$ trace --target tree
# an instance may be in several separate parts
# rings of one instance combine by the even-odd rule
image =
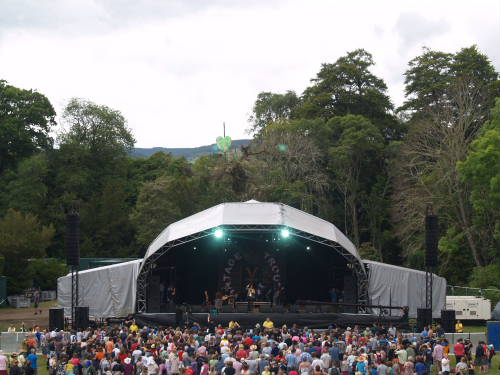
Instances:
[[[448,87],[446,94],[448,104],[427,110],[425,118],[413,124],[408,137],[402,146],[398,163],[393,200],[393,210],[397,233],[408,253],[417,252],[423,245],[422,231],[425,208],[429,202],[434,202],[434,210],[441,217],[444,228],[452,224],[464,233],[468,248],[477,267],[485,264],[484,251],[479,245],[477,236],[473,226],[469,184],[459,177],[457,166],[459,162],[465,160],[469,148],[477,133],[480,120],[485,117],[485,99],[481,86],[472,78],[468,79],[464,77]]]
[[[288,123],[274,123],[266,127],[258,140],[254,143],[250,152],[251,156],[247,170],[249,176],[248,191],[248,198],[272,201],[280,201],[311,213],[317,213],[320,204],[326,193],[328,185],[326,174],[321,170],[323,160],[321,151],[314,142],[313,138],[307,135],[306,127],[312,122],[310,120],[306,126],[303,121],[297,122],[292,121]]]
[[[328,153],[329,159],[329,169],[333,176],[333,182],[344,199],[346,228],[358,247],[360,244],[359,215],[363,205],[362,201],[366,185],[374,181],[374,175],[378,169],[377,164],[381,159],[380,154],[384,148],[384,139],[379,130],[368,120],[362,116],[350,115],[330,119],[327,124],[331,133],[330,137],[333,141]],[[348,219],[351,225],[346,225]]]
[[[138,249],[134,247],[134,228],[129,218],[132,208],[127,201],[130,195],[126,190],[126,181],[116,178],[107,180],[101,191],[97,191],[88,201],[82,203],[81,212],[81,238],[82,240],[81,251],[82,256],[91,257],[117,257],[134,256],[138,255]]]
[[[313,85],[306,89],[302,96],[302,103],[294,112],[296,117],[309,118],[322,118],[326,120],[336,116],[361,115],[367,118],[380,129],[386,140],[400,139],[404,130],[391,113],[393,106],[387,92],[387,87],[384,81],[373,74],[370,70],[375,63],[371,54],[363,49],[358,49],[339,58],[334,64],[322,64],[320,71],[312,81]]]
[[[499,92],[498,75],[487,56],[479,52],[475,45],[461,50],[455,54],[445,53],[424,48],[422,55],[416,57],[409,62],[409,68],[405,73],[405,92],[406,100],[398,111],[411,111],[413,119],[424,119],[430,111],[437,112],[442,107],[447,108],[450,104],[450,99],[447,95],[451,87],[461,81],[467,80],[471,90],[485,96],[480,100],[488,109],[492,106],[495,98]]]
[[[5,173],[3,177],[0,181],[0,191],[2,191],[0,198],[0,202],[1,212],[5,212],[9,208],[13,208],[24,213],[32,213],[39,216],[43,216],[43,211],[47,202],[48,188],[46,182],[48,174],[48,161],[45,154],[41,153],[34,155],[19,162],[15,171],[9,171],[9,173]]]
[[[500,100],[498,99],[491,113],[491,119],[484,124],[478,137],[472,143],[466,159],[458,163],[458,171],[462,182],[468,184],[470,191],[470,198],[472,206],[472,220],[474,231],[479,238],[483,256],[487,265],[493,261],[499,262],[498,251],[500,247],[500,213],[498,209],[500,205],[500,180],[498,164],[499,160],[499,149],[500,145],[498,125],[499,119],[499,108]]]
[[[89,101],[74,98],[69,101],[63,113],[63,118],[66,124],[70,126],[69,130],[61,134],[62,143],[76,143],[82,145],[89,151],[98,158],[105,159],[110,159],[126,155],[129,150],[134,146],[135,141],[130,131],[126,125],[126,121],[122,114],[118,111],[102,105],[98,105]]]
[[[299,103],[299,99],[294,91],[288,91],[284,94],[278,94],[270,92],[263,92],[259,93],[253,108],[253,112],[249,119],[251,125],[249,131],[253,133],[258,133],[268,125],[274,122],[278,122],[292,118],[293,111]]]
[[[0,173],[2,173],[7,169],[12,168],[22,159],[30,156],[40,150],[46,150],[52,147],[53,141],[50,136],[50,132],[55,123],[55,111],[47,98],[43,95],[35,91],[21,89],[8,85],[6,81],[0,80]]]
[[[137,240],[141,245],[145,247],[151,243],[158,234],[170,224],[184,217],[195,213],[195,204],[196,194],[193,190],[190,178],[185,176],[179,177],[162,176],[152,182],[145,183],[141,188],[135,208],[129,217],[137,230]]]
[[[55,259],[31,259],[29,266],[32,271],[33,275],[33,286],[41,289],[42,290],[57,290],[57,279],[67,274],[68,272],[68,267],[62,262]]]
[[[25,215],[10,208],[4,217],[0,221],[0,255],[5,258],[5,274],[8,278],[8,283],[9,293],[17,293],[31,286],[33,273],[29,265],[29,258],[40,258],[45,255],[45,251],[49,244],[54,234],[54,228],[51,226],[45,226],[41,225],[37,217],[30,214]]]
[[[448,89],[451,77],[451,66],[453,58],[453,54],[437,51],[433,51],[424,47],[423,54],[412,59],[408,64],[409,68],[405,73],[405,92],[406,100],[399,110],[410,110],[416,112],[425,111],[431,108],[439,107],[445,99],[445,93]]]

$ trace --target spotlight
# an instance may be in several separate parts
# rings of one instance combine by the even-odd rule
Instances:
[[[217,238],[222,238],[224,234],[223,230],[219,228],[217,228],[214,232],[214,236]]]
[[[289,230],[287,229],[282,229],[281,232],[281,237],[286,238],[288,238],[290,234]]]
[[[197,247],[195,246],[194,245],[193,250],[197,250]]]
[[[312,249],[310,248],[312,247],[308,246],[307,245],[306,250],[310,251]]]

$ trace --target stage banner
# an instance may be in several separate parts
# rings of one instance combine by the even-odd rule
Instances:
[[[279,252],[270,251],[256,252],[235,251],[227,254],[223,261],[220,276],[219,288],[224,295],[236,295],[238,300],[244,300],[251,286],[256,292],[256,299],[262,301],[271,301],[277,296],[281,299],[284,295],[285,274],[286,264],[283,255]]]

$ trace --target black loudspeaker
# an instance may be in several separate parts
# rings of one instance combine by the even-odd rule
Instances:
[[[161,305],[160,303],[162,298],[160,288],[160,275],[152,275],[149,277],[149,281],[146,293],[147,309],[145,310],[149,313],[159,313],[161,309]]]
[[[177,326],[179,327],[183,325],[183,314],[184,314],[183,310],[181,306],[176,306],[175,313],[175,321]]]
[[[438,252],[439,230],[439,226],[438,217],[434,215],[427,215],[425,219],[425,243],[426,247],[425,260],[425,267],[436,267],[438,264]]]
[[[49,311],[49,330],[52,331],[56,330],[56,329],[60,330],[64,330],[64,309],[62,308],[50,308]]]
[[[428,308],[418,308],[417,311],[417,331],[420,332],[424,330],[422,329],[426,326],[430,327],[432,324],[432,310]]]
[[[74,328],[81,329],[85,329],[89,327],[89,307],[87,306],[77,306],[79,307],[75,307],[75,322],[76,324]]]
[[[67,215],[66,241],[66,247],[67,265],[72,266],[78,266],[80,262],[79,234],[79,214],[72,213]]]
[[[442,310],[441,313],[441,322],[442,326],[446,333],[455,333],[456,315],[456,314],[455,310]]]

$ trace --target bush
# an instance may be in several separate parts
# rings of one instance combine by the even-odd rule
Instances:
[[[42,290],[57,290],[57,279],[62,276],[66,275],[68,273],[68,269],[65,263],[58,261],[54,259],[32,259],[30,262],[30,267],[33,273],[33,286],[41,289]]]
[[[500,269],[499,264],[494,263],[483,267],[476,267],[474,268],[470,278],[470,286],[476,288],[481,288],[483,289],[492,287],[498,289],[500,285]]]

